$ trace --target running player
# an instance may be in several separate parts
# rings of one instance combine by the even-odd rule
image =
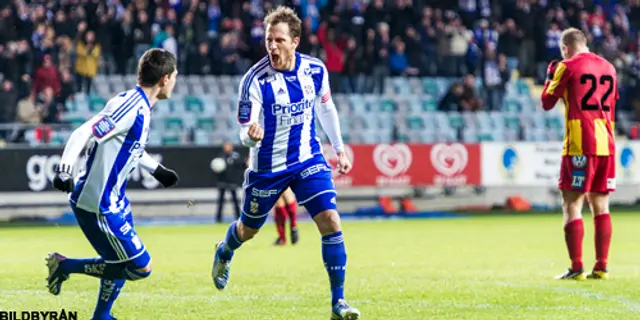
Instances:
[[[240,136],[244,145],[251,147],[249,168],[245,174],[244,187],[246,195],[240,219],[230,225],[225,240],[218,243],[211,274],[215,285],[220,291],[228,285],[231,262],[235,251],[245,242],[253,238],[265,222],[271,209],[284,191],[289,187],[311,215],[322,236],[322,257],[329,276],[332,296],[332,319],[359,319],[360,312],[346,303],[344,299],[344,286],[347,258],[336,201],[336,191],[332,180],[331,169],[324,158],[320,143],[316,136],[315,116],[317,107],[318,117],[338,156],[338,170],[344,174],[351,170],[351,164],[345,153],[340,131],[338,115],[329,90],[329,75],[325,66],[319,59],[300,54],[295,51],[300,41],[301,31],[301,22],[292,9],[281,6],[264,17],[267,56],[252,67],[243,78],[239,87],[238,121],[241,126]]]
[[[170,52],[159,49],[150,49],[139,59],[137,87],[122,93],[108,101],[104,109],[73,132],[67,143],[53,183],[54,187],[69,194],[70,205],[84,234],[98,254],[99,258],[71,259],[57,253],[52,253],[46,258],[49,274],[47,279],[49,292],[54,295],[60,294],[62,283],[68,279],[70,274],[77,273],[100,278],[100,291],[92,320],[112,320],[111,309],[126,280],[138,280],[146,278],[150,275],[152,268],[150,255],[134,229],[130,205],[125,193],[128,177],[138,164],[153,175],[166,188],[178,182],[177,174],[158,163],[145,152],[145,146],[148,140],[152,108],[158,100],[170,98],[177,76],[176,59]],[[76,161],[86,145],[88,152],[85,169],[80,173],[75,184],[72,174]]]
[[[295,196],[289,187],[287,188],[277,201],[274,208],[275,214],[275,220],[278,236],[274,244],[278,246],[286,244],[285,228],[287,217],[288,216],[290,220],[290,234],[291,242],[294,246],[299,240],[299,235],[297,225],[297,205]]]
[[[615,191],[615,152],[614,123],[616,102],[619,98],[616,71],[612,64],[595,54],[589,52],[585,35],[579,30],[571,28],[562,32],[560,45],[564,60],[560,62],[552,61],[548,68],[548,79],[541,97],[543,109],[548,110],[553,108],[557,100],[563,98],[566,109],[566,130],[563,147],[559,186],[562,192],[565,239],[572,265],[567,271],[555,278],[582,280],[586,278],[601,279],[608,279],[607,262],[612,230],[609,206],[609,193]],[[596,262],[590,274],[584,275],[582,257],[582,243],[584,235],[584,227],[581,213],[585,196],[594,218]]]

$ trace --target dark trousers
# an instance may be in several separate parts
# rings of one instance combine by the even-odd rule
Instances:
[[[218,190],[219,194],[218,201],[218,208],[216,217],[216,221],[219,223],[222,222],[222,212],[225,200],[225,194],[228,190],[231,194],[235,212],[237,220],[240,216],[239,202],[238,200],[236,188],[219,187]]]

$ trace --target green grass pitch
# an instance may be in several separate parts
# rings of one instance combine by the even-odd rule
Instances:
[[[611,280],[574,282],[552,280],[553,276],[563,271],[568,265],[559,215],[478,217],[442,220],[344,221],[344,227],[348,256],[346,293],[348,300],[362,311],[364,319],[582,319],[639,319],[640,309],[640,257],[638,253],[640,216],[631,213],[613,214],[614,231],[610,262]],[[319,236],[312,223],[301,223],[301,244],[294,247],[272,247],[275,232],[271,223],[251,242],[244,245],[236,254],[227,291],[217,292],[209,276],[215,241],[223,237],[227,227],[210,225],[137,228],[153,258],[153,273],[149,279],[127,283],[114,308],[114,315],[122,320],[147,319],[330,319],[328,280],[321,261]],[[87,257],[95,254],[77,227],[41,227],[37,228],[1,228],[0,236],[0,310],[77,310],[81,319],[90,319],[98,289],[98,279],[75,274],[64,284],[60,297],[50,296],[44,286],[45,271],[44,258],[47,253],[55,250],[72,257]],[[585,268],[591,268],[594,256],[591,219],[585,219]]]

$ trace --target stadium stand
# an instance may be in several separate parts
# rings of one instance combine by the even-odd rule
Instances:
[[[3,7],[0,17],[0,41],[2,82],[0,124],[0,138],[3,143],[62,145],[73,128],[102,107],[109,97],[135,85],[137,76],[131,74],[138,56],[149,47],[162,47],[175,53],[179,59],[180,76],[173,99],[159,103],[155,110],[150,145],[196,144],[207,145],[238,140],[235,130],[235,103],[240,74],[264,54],[262,17],[268,8],[284,3],[295,7],[305,21],[300,50],[323,59],[331,75],[334,98],[342,115],[344,140],[353,143],[466,141],[549,141],[561,139],[564,128],[562,107],[545,114],[539,106],[538,96],[547,61],[558,57],[557,43],[560,29],[570,26],[580,27],[590,36],[592,48],[616,64],[620,71],[622,100],[619,106],[617,131],[633,138],[640,108],[640,38],[637,32],[640,19],[640,1],[533,0],[387,1],[378,0],[364,1],[307,0],[285,1],[198,1],[177,2],[137,0],[133,2],[123,1],[62,2],[16,1]]]

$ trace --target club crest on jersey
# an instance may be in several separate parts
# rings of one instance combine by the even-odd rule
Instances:
[[[303,89],[305,94],[305,95],[309,96],[313,96],[315,93],[314,87],[311,85],[305,85]]]
[[[260,79],[259,81],[260,85],[264,85],[266,83],[270,83],[276,80],[276,76],[275,75],[271,75],[263,79]]]
[[[573,156],[571,160],[574,167],[579,168],[583,168],[586,166],[587,162],[587,157],[583,155],[579,155],[581,156]]]
[[[108,117],[107,116],[103,116],[103,117],[94,123],[92,127],[92,131],[94,136],[98,138],[102,138],[104,137],[116,128],[116,126],[114,122]]]
[[[238,104],[238,121],[242,124],[248,123],[250,121],[251,111],[251,101],[245,100],[240,100]]]
[[[321,68],[319,67],[309,67],[304,69],[304,75],[307,76],[311,76],[315,74],[320,74],[321,72]]]

